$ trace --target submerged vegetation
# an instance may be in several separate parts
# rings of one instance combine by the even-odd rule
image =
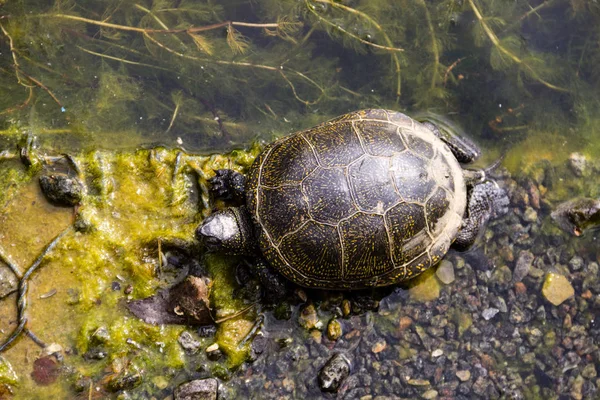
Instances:
[[[0,352],[0,399],[14,386],[18,396],[63,396],[66,388],[79,390],[81,398],[112,396],[103,391],[137,387],[136,397],[163,392],[191,376],[216,376],[225,379],[249,357],[249,336],[262,321],[255,309],[233,295],[241,292],[252,298],[251,289],[239,288],[233,272],[236,260],[218,257],[203,258],[213,282],[210,302],[220,323],[213,337],[201,338],[190,327],[149,325],[127,314],[123,302],[147,297],[176,280],[174,271],[164,271],[162,245],[193,242],[193,229],[214,207],[207,194],[207,178],[218,168],[248,169],[263,142],[358,108],[379,107],[411,112],[428,110],[454,119],[489,149],[490,159],[505,153],[504,166],[540,184],[545,209],[572,196],[599,197],[596,180],[554,178],[555,170],[563,171],[572,151],[598,160],[600,143],[600,5],[586,0],[538,0],[511,2],[496,0],[147,0],[133,1],[111,0],[0,0],[0,269],[14,263],[17,276],[27,275],[28,280],[0,301],[0,345],[12,336],[9,327],[21,336]],[[81,208],[51,207],[42,196],[36,179],[64,153],[72,154],[71,163],[87,188]],[[34,338],[68,359],[60,373],[70,380],[57,382],[50,390],[37,385],[26,354],[41,354]],[[439,295],[441,288],[432,270],[408,290],[426,303]],[[207,362],[205,351],[191,352],[178,342],[186,331],[203,349],[216,342],[219,361]],[[471,313],[456,315],[459,336],[472,326]],[[275,310],[276,319],[289,319],[293,308],[283,303]],[[311,328],[310,337],[321,341],[321,331]],[[343,316],[350,316],[350,303],[344,299]],[[312,319],[323,325],[312,303]],[[543,226],[556,235],[559,229],[550,223]],[[277,343],[285,349],[289,337]],[[211,156],[190,153],[225,153]],[[305,292],[295,295],[306,302]],[[32,164],[23,167],[19,157]],[[27,141],[35,135],[40,143]]]
[[[0,78],[4,95],[0,100],[4,137],[16,126],[41,134],[58,147],[114,146],[129,147],[159,143],[206,151],[244,145],[257,137],[270,138],[359,107],[389,107],[404,110],[429,108],[443,114],[452,114],[472,131],[491,139],[516,140],[529,129],[562,133],[575,128],[584,140],[592,138],[598,124],[600,79],[596,65],[600,59],[600,8],[595,2],[556,0],[507,3],[503,1],[352,0],[348,1],[321,0],[199,1],[92,1],[87,2],[20,0],[3,4],[0,37],[3,55]]]

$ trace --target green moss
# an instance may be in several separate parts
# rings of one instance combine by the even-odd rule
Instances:
[[[19,381],[18,377],[11,365],[6,359],[0,356],[0,384],[17,385]]]
[[[216,318],[220,319],[238,313],[249,306],[235,294],[240,289],[235,278],[235,266],[241,261],[237,258],[211,254],[206,257],[206,265],[213,280],[211,295],[211,305],[216,311]],[[248,343],[242,343],[249,333],[255,323],[256,312],[250,311],[233,319],[220,323],[216,335],[216,341],[221,349],[227,356],[227,366],[231,368],[237,367],[247,359],[249,348]]]

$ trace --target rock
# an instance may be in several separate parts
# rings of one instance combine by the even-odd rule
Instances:
[[[430,389],[421,395],[422,398],[428,400],[434,399],[438,397],[438,393],[436,390]]]
[[[174,400],[216,400],[218,391],[218,381],[213,378],[208,378],[206,379],[201,379],[192,381],[182,384],[175,389],[174,394]]]
[[[327,327],[327,336],[330,340],[335,341],[339,339],[340,336],[341,338],[342,332],[342,328],[341,324],[336,318],[330,320]]]
[[[523,278],[527,276],[533,263],[535,256],[530,251],[526,250],[519,251],[519,253],[513,273],[513,282],[520,282]]]
[[[304,306],[301,310],[299,317],[299,322],[301,326],[308,330],[315,328],[319,328],[321,324],[318,318],[316,309],[314,305],[311,303]]]
[[[495,316],[500,310],[496,308],[487,308],[482,312],[482,316],[485,320],[489,320]]]
[[[16,291],[18,283],[17,279],[10,269],[2,264],[0,264],[0,299],[1,299]]]
[[[532,315],[530,311],[526,309],[522,309],[516,304],[512,306],[509,315],[509,321],[514,324],[528,323],[532,319]]]
[[[428,386],[431,384],[429,380],[419,379],[410,379],[406,382],[410,385],[413,386]]]
[[[574,289],[570,282],[562,275],[554,273],[548,273],[543,283],[542,292],[545,298],[551,303],[556,306],[559,305],[569,298],[574,296]]]
[[[529,206],[524,210],[523,218],[526,222],[530,222],[531,223],[536,222],[538,217],[537,212],[537,211],[533,208]]]
[[[59,173],[54,173],[40,176],[39,180],[42,191],[48,200],[55,205],[66,206],[73,206],[79,203],[83,196],[83,184],[76,178],[71,178],[65,174]]]
[[[576,236],[581,236],[587,228],[591,228],[600,225],[600,200],[589,198],[576,198],[559,204],[551,214],[552,219],[558,224],[560,228],[567,232]]]
[[[398,327],[399,331],[403,331],[410,327],[412,325],[413,321],[410,317],[406,316],[402,316],[399,321],[399,325]]]
[[[123,390],[127,390],[132,389],[138,386],[142,383],[142,375],[139,373],[128,373],[127,372],[116,375],[107,381],[107,390],[111,392],[117,392]]]
[[[436,271],[436,275],[441,282],[445,284],[449,284],[455,281],[454,266],[450,261],[442,260]]]
[[[179,335],[178,341],[181,346],[187,353],[192,354],[197,353],[201,346],[200,342],[194,339],[190,332],[184,331]]]
[[[321,390],[327,392],[337,392],[337,391],[342,383],[348,376],[350,372],[350,362],[346,356],[340,353],[335,353],[326,363],[320,371],[318,375],[318,382]]]
[[[127,308],[137,317],[148,323],[157,325],[162,324],[203,325],[213,324],[214,323],[210,310],[210,290],[212,283],[207,277],[198,277],[189,275],[180,283],[168,289],[159,291],[154,295],[144,299],[132,301],[127,304]]]
[[[55,382],[60,374],[60,367],[58,363],[54,357],[50,356],[47,356],[36,359],[33,364],[33,370],[31,376],[36,383],[43,386],[49,385]]]
[[[382,340],[377,341],[372,347],[372,352],[376,354],[386,349],[387,345],[386,341],[382,339]]]
[[[412,299],[418,302],[427,302],[435,300],[440,296],[440,284],[433,270],[429,269],[410,281],[408,291],[411,298]]]
[[[570,153],[568,164],[569,162],[569,166],[575,175],[579,177],[583,176],[587,168],[587,160],[586,156],[582,154],[577,152]]]
[[[574,256],[569,262],[568,264],[572,272],[578,271],[583,267],[584,263],[584,261],[582,257],[578,256]]]
[[[220,359],[223,355],[222,352],[219,347],[218,343],[213,343],[213,344],[207,347],[205,351],[208,359],[212,361],[216,361]]]
[[[456,376],[458,377],[460,381],[465,382],[469,380],[471,376],[471,372],[468,370],[460,370],[456,372]]]
[[[444,353],[442,349],[437,349],[433,351],[431,355],[432,355],[433,358],[436,358],[442,356]]]
[[[587,379],[591,379],[596,378],[597,374],[597,371],[593,363],[590,363],[585,366],[582,372],[582,376]]]

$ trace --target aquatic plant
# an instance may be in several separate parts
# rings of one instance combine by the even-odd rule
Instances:
[[[329,0],[274,0],[214,2],[160,1],[120,2],[89,1],[84,5],[71,1],[16,0],[3,5],[0,38],[4,57],[0,66],[0,86],[7,95],[0,97],[0,116],[5,138],[13,125],[37,131],[59,146],[66,146],[65,135],[77,135],[90,145],[114,144],[114,132],[120,132],[118,146],[130,147],[144,143],[162,143],[197,150],[211,150],[246,144],[257,137],[267,138],[313,124],[315,112],[320,120],[354,108],[380,106],[409,109],[429,108],[444,113],[459,114],[462,122],[476,132],[484,130],[489,138],[517,138],[528,129],[565,129],[595,126],[599,108],[595,94],[599,90],[600,30],[598,6],[591,2],[555,0],[510,3],[495,1],[354,0],[345,2]]]

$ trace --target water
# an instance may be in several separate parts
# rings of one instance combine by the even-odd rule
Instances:
[[[44,357],[39,346],[23,335],[2,356],[0,367],[0,398],[101,397],[164,398],[180,383],[196,378],[218,377],[221,397],[286,398],[333,397],[320,391],[316,376],[333,353],[343,352],[352,363],[351,373],[338,391],[340,398],[421,397],[597,398],[599,258],[598,233],[589,228],[580,238],[560,229],[550,215],[561,203],[579,197],[599,199],[599,121],[600,6],[586,1],[372,1],[286,0],[174,2],[57,2],[32,0],[7,2],[1,8],[0,58],[0,251],[24,272],[59,232],[68,231],[29,280],[27,328],[46,344],[58,343],[63,359],[44,369],[54,382],[45,387],[33,362]],[[247,169],[264,143],[352,110],[379,107],[408,113],[432,111],[458,123],[484,151],[478,167],[505,157],[495,176],[511,197],[510,214],[492,222],[471,252],[448,254],[443,265],[406,286],[367,293],[294,293],[278,308],[264,303],[236,319],[221,323],[215,337],[200,338],[193,327],[172,326],[154,327],[137,320],[124,308],[126,300],[141,299],[176,281],[179,269],[159,267],[159,241],[166,251],[191,239],[195,227],[210,210],[206,180],[215,168]],[[76,219],[93,227],[84,233],[72,231],[73,209],[51,206],[42,196],[36,177],[45,170],[65,169],[74,174],[73,165],[51,157],[71,153],[89,190]],[[257,299],[257,283],[252,280],[242,289],[234,279],[240,259],[204,259],[214,280],[212,306],[217,319],[233,314]],[[0,338],[7,338],[17,325],[16,292],[3,297],[0,304]],[[265,317],[253,350],[241,343],[261,313]],[[185,329],[200,343],[196,353],[186,353],[176,340]],[[27,169],[15,155],[16,144],[29,148],[34,165]],[[226,356],[209,362],[204,349],[216,340]],[[342,336],[336,340],[327,339],[327,326],[334,317],[341,324]],[[0,262],[3,281],[12,275]],[[26,146],[27,137],[36,137],[33,148]],[[122,392],[118,382],[129,382]]]

